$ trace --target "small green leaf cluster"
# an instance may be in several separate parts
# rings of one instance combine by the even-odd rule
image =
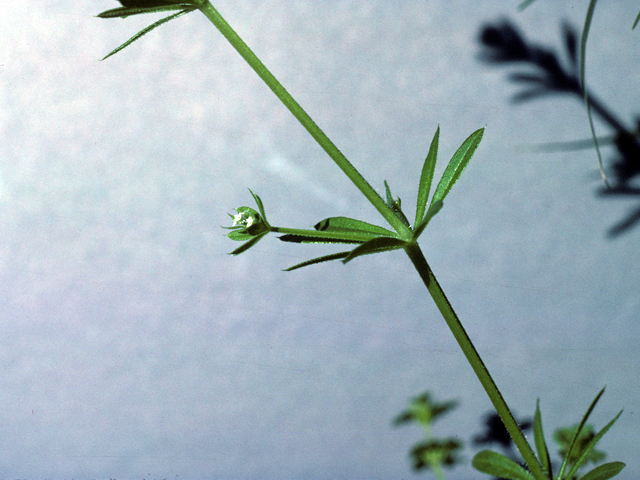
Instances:
[[[285,271],[289,271],[315,264],[338,259],[346,263],[360,256],[404,248],[416,242],[434,216],[441,210],[444,200],[472,157],[482,138],[485,129],[480,129],[470,135],[453,155],[429,203],[429,196],[436,163],[439,140],[439,126],[432,140],[429,151],[423,166],[418,189],[416,215],[413,230],[401,207],[401,199],[393,197],[388,184],[385,180],[386,198],[386,205],[405,226],[410,233],[409,237],[405,238],[399,233],[377,225],[351,218],[339,216],[326,218],[315,225],[313,230],[304,230],[269,226],[269,230],[260,233],[259,238],[253,236],[249,245],[235,250],[232,254],[241,253],[253,245],[268,232],[284,233],[279,239],[286,242],[299,243],[333,243],[358,245],[351,250],[339,252],[315,258],[290,267]],[[267,222],[259,197],[251,192],[262,213],[262,219]],[[228,234],[232,240],[245,240],[250,237]]]
[[[237,255],[247,250],[253,246],[271,231],[273,231],[273,227],[268,223],[262,202],[259,196],[249,190],[257,204],[259,212],[249,207],[243,206],[236,209],[237,214],[233,215],[229,214],[233,221],[232,227],[222,227],[233,231],[226,236],[235,241],[246,241],[243,245],[231,252],[232,255]]]
[[[594,449],[595,445],[617,420],[623,411],[618,413],[604,428],[597,433],[593,433],[593,428],[586,423],[596,404],[604,392],[604,387],[595,398],[587,410],[580,423],[572,427],[557,430],[554,438],[560,446],[559,454],[564,458],[557,475],[553,475],[552,467],[548,449],[544,436],[538,400],[533,423],[534,442],[543,472],[548,480],[571,480],[579,478],[583,480],[607,480],[615,476],[624,468],[625,464],[621,462],[610,462],[596,467],[582,476],[578,477],[578,470],[589,461],[596,463],[604,459],[604,453]],[[479,471],[501,478],[516,480],[530,480],[534,478],[530,471],[506,456],[494,451],[484,450],[477,453],[473,458],[472,465]]]
[[[425,392],[410,401],[409,408],[396,417],[392,423],[396,426],[412,423],[417,423],[424,429],[426,439],[415,444],[410,453],[413,467],[415,471],[430,469],[440,478],[442,466],[452,467],[460,463],[459,452],[464,444],[456,438],[437,439],[431,434],[431,427],[436,420],[458,406],[458,402],[450,401],[439,403],[433,401],[429,392]]]
[[[108,10],[97,15],[100,18],[125,18],[129,16],[143,14],[179,10],[179,12],[168,16],[152,24],[139,32],[117,48],[112,51],[101,60],[104,60],[125,48],[143,36],[161,25],[188,13],[200,8],[207,0],[185,0],[181,1],[171,0],[119,0],[123,6],[118,8]]]

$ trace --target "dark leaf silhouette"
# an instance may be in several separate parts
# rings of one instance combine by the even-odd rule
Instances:
[[[506,450],[510,450],[513,444],[512,440],[505,426],[497,413],[493,412],[486,415],[485,418],[485,431],[481,434],[474,437],[473,443],[478,446],[485,445],[497,444]],[[518,422],[521,429],[524,432],[531,429],[532,425],[532,421],[528,419]]]
[[[509,80],[525,88],[513,96],[513,102],[529,101],[552,95],[563,94],[572,95],[584,105],[585,92],[580,82],[578,50],[578,35],[567,21],[562,24],[563,45],[566,55],[565,68],[559,56],[553,49],[529,42],[511,22],[504,19],[492,24],[488,24],[481,28],[479,39],[482,48],[480,59],[487,63],[522,68],[509,76]],[[614,132],[612,143],[616,150],[616,156],[612,159],[610,168],[615,181],[610,188],[603,188],[600,192],[602,196],[621,195],[640,196],[640,188],[631,183],[640,175],[640,117],[636,119],[634,128],[630,129],[588,89],[586,94],[592,111],[602,119]],[[626,219],[620,221],[608,231],[609,237],[615,237],[627,232],[634,226],[640,223],[640,209],[632,211]]]

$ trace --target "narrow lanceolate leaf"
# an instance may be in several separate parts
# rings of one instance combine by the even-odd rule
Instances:
[[[477,453],[474,457],[472,463],[474,468],[482,472],[496,477],[514,480],[533,480],[531,473],[512,460],[499,453],[487,450],[484,450]]]
[[[600,398],[603,394],[606,387],[602,387],[604,388],[599,392],[591,403],[581,421],[578,427],[575,432],[574,436],[568,449],[558,474],[559,479],[565,478],[564,475],[564,471],[568,464],[568,462],[572,455],[573,450],[588,419]]]
[[[567,475],[567,478],[572,478],[580,467],[588,458],[591,451],[608,430],[610,429],[620,416],[622,413],[622,409],[601,431],[596,434],[593,438],[587,445],[581,455]]]
[[[314,228],[319,231],[332,232],[341,232],[346,233],[353,232],[367,234],[374,236],[396,236],[396,234],[388,229],[362,221],[345,217],[331,217],[323,220],[316,224]]]
[[[196,8],[192,5],[188,3],[184,3],[166,2],[166,3],[153,6],[145,6],[139,5],[127,7],[120,7],[108,10],[97,15],[100,18],[124,18],[135,15],[143,14],[156,13],[168,11],[182,10]]]
[[[167,0],[118,0],[124,7],[130,8],[137,7],[149,8],[161,6],[173,5],[177,4],[182,5],[197,5],[197,2],[193,1],[183,0],[185,1]]]
[[[364,243],[353,250],[348,255],[343,261],[343,263],[347,263],[357,257],[364,255],[389,251],[405,247],[409,243],[398,238],[388,237],[378,237]]]
[[[335,260],[342,259],[348,256],[350,252],[341,252],[320,257],[297,264],[284,270],[285,271],[292,271],[300,268],[319,263]]]
[[[540,409],[539,408],[539,401],[538,399],[534,416],[533,428],[534,440],[536,448],[538,452],[539,459],[543,469],[548,478],[552,479],[552,470],[551,463],[546,442],[544,438]]]
[[[455,153],[448,164],[432,198],[432,203],[445,198],[468,164],[476,150],[482,138],[484,131],[483,127],[470,135],[463,143]]]
[[[616,476],[626,465],[622,462],[611,462],[599,466],[590,471],[586,475],[582,476],[580,480],[607,480]]]
[[[290,234],[286,234],[278,237],[278,239],[285,242],[296,243],[317,243],[315,244],[323,243],[327,244],[330,243],[353,244],[361,244],[364,242],[361,240],[351,240],[342,238],[322,237],[308,236],[304,235]]]
[[[258,235],[260,236],[255,236],[250,240],[246,242],[242,245],[230,253],[230,255],[239,255],[253,246],[265,236],[263,235]]]
[[[249,190],[255,201],[258,207],[264,221],[268,223],[264,208],[263,203],[259,196],[253,192],[249,189]]]
[[[433,179],[437,158],[437,154],[439,143],[439,126],[438,126],[431,143],[428,154],[423,165],[419,186],[417,199],[416,216],[414,224],[415,229],[423,219],[426,209],[431,186]]]
[[[192,11],[196,9],[196,7],[190,7],[187,9],[185,9],[177,13],[164,18],[156,22],[142,30],[128,40],[120,46],[112,51],[101,60],[104,60],[117,53],[125,48],[146,34],[153,30],[159,26],[183,15]]]

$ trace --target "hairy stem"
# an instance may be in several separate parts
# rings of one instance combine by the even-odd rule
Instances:
[[[200,9],[229,42],[288,109],[354,184],[365,196],[389,223],[402,237],[407,239],[411,238],[411,232],[386,204],[380,196],[362,176],[304,110],[265,66],[211,4],[208,0]]]
[[[421,277],[433,299],[463,352],[492,402],[495,408],[534,477],[540,480],[547,479],[532,449],[524,436],[498,388],[459,319],[441,287],[437,281],[418,244],[414,243],[404,249]]]
[[[388,206],[380,196],[368,183],[294,99],[208,1],[199,8],[216,27],[318,143],[398,233],[407,240],[411,238],[412,232]],[[466,357],[491,400],[533,475],[537,480],[547,480],[541,467],[496,385],[437,281],[417,244],[413,243],[404,249],[413,263]],[[277,229],[284,233],[286,229]]]

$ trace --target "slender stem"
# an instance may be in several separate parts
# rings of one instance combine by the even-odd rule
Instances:
[[[524,436],[498,388],[464,328],[434,275],[417,243],[413,243],[404,249],[421,277],[433,299],[474,371],[492,402],[504,424],[534,477],[541,480],[547,479],[532,449]]]
[[[306,112],[271,73],[246,44],[210,3],[207,1],[200,9],[267,85],[339,167],[381,214],[387,221],[402,237],[407,239],[411,238],[411,232],[393,212],[379,195],[362,176],[311,118]]]
[[[200,9],[218,29],[252,68],[298,120],[317,142],[398,233],[402,238],[411,239],[412,232],[387,205],[381,197],[368,183],[309,116],[220,15],[210,3],[206,0]],[[496,385],[437,281],[417,243],[411,243],[405,250],[414,264],[436,304],[475,372],[532,473],[536,479],[547,480],[541,467]]]

